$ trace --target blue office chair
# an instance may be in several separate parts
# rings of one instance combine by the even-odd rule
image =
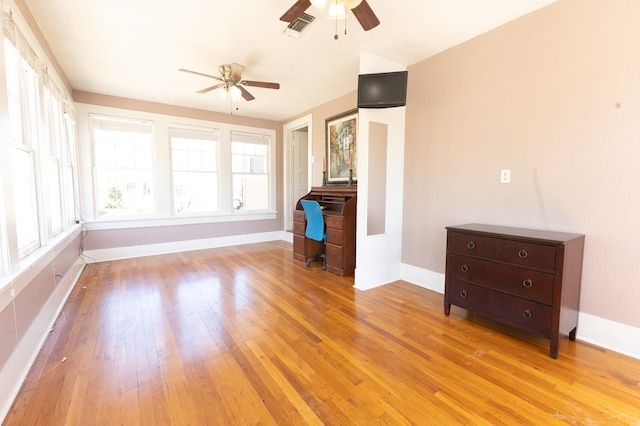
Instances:
[[[323,263],[323,270],[326,270],[326,236],[324,219],[320,205],[317,201],[309,200],[299,200],[302,206],[306,216],[307,223],[305,233],[306,238],[321,242],[323,243],[323,253],[314,255],[306,260],[306,266],[309,267],[311,262],[322,259]]]

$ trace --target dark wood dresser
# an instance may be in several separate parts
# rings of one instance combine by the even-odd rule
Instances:
[[[575,340],[578,319],[583,255],[584,235],[478,224],[447,227],[447,243],[444,306],[444,314],[449,315],[452,304],[517,328],[550,338],[550,356],[557,359],[560,334],[568,335],[571,340]]]
[[[356,225],[357,187],[353,186],[337,187],[324,186],[320,187],[313,187],[310,192],[300,199],[317,200],[322,208],[325,222],[327,239],[326,256],[327,271],[340,275],[353,275],[355,268],[356,246]],[[321,243],[305,238],[306,221],[305,215],[300,202],[298,201],[293,216],[294,223],[293,236],[293,255],[295,259],[305,260],[314,254],[322,252]]]

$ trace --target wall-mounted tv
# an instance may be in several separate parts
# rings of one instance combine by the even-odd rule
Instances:
[[[406,96],[408,76],[408,71],[399,71],[397,72],[392,72],[368,74],[359,74],[358,79],[357,104],[358,108],[386,108],[404,106],[406,105]]]

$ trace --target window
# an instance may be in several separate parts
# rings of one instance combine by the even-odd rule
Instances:
[[[275,151],[275,130],[240,126],[226,123],[196,120],[150,113],[143,115],[138,112],[122,110],[122,117],[108,115],[113,109],[79,105],[79,115],[88,118],[87,137],[92,139],[92,167],[85,166],[82,175],[85,181],[93,181],[92,192],[94,203],[87,206],[85,219],[101,221],[100,228],[116,228],[127,222],[127,226],[145,226],[139,219],[156,219],[158,224],[171,223],[175,217],[177,223],[193,223],[273,219],[275,215],[276,194]]]
[[[63,144],[63,130],[62,109],[60,103],[52,94],[49,88],[45,86],[44,95],[44,108],[45,118],[48,125],[48,137],[42,139],[40,150],[40,159],[43,169],[43,191],[45,195],[45,202],[46,210],[45,214],[47,221],[49,236],[55,236],[63,230],[61,187],[60,178],[61,180],[61,148]]]
[[[95,182],[98,216],[148,216],[154,213],[152,186],[152,123],[148,121],[123,119],[103,116],[90,116],[93,141],[93,158],[95,170]]]
[[[35,59],[34,54],[25,45],[20,52],[11,39],[5,36],[4,41],[7,92],[8,96],[8,109],[10,133],[11,171],[11,176],[15,215],[15,225],[18,251],[20,260],[40,247],[38,207],[35,160],[34,154],[38,139],[39,109],[39,93],[40,81],[34,65]],[[21,39],[14,33],[14,38]]]
[[[259,135],[236,132],[231,132],[231,139],[233,208],[236,210],[247,211],[267,211],[270,207],[270,152],[269,137],[263,135]]]
[[[63,147],[62,153],[63,171],[62,182],[65,189],[63,204],[64,220],[67,225],[72,225],[76,220],[80,218],[80,213],[76,208],[76,201],[78,198],[78,189],[76,184],[77,172],[77,157],[76,140],[75,123],[70,113],[65,112],[63,115],[64,123],[64,136],[66,143]]]
[[[64,86],[53,72],[49,73],[46,65],[32,48],[14,20],[10,5],[2,14],[3,41],[0,45],[0,59],[5,70],[0,85],[6,85],[6,96],[0,97],[1,109],[6,110],[6,126],[2,126],[0,137],[0,261],[0,275],[17,273],[32,264],[46,250],[38,251],[54,242],[57,235],[69,229],[76,219],[77,207],[76,170],[77,160],[73,113],[73,104],[63,90]]]
[[[171,150],[173,208],[174,213],[179,214],[208,213],[218,211],[218,138],[217,131],[210,131],[170,128],[169,133]]]

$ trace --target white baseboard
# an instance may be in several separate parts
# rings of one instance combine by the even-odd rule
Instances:
[[[580,312],[578,319],[578,325],[576,338],[603,348],[635,358],[640,359],[640,328],[621,323],[589,314]],[[424,288],[443,294],[444,290],[444,274],[438,273],[403,263],[401,271],[401,279]]]
[[[635,358],[640,359],[640,328],[621,323],[581,312],[579,315],[577,334],[577,339]]]
[[[41,311],[39,312],[0,373],[0,424],[4,420],[28,373],[40,351],[50,331],[81,274],[85,264],[79,257],[58,284]]]
[[[423,268],[419,268],[408,264],[401,264],[401,278],[402,280],[439,293],[444,294],[444,274],[437,273]]]
[[[226,237],[222,237],[180,241],[165,243],[132,246],[93,250],[85,250],[82,255],[90,262],[99,262],[155,255],[183,252],[188,251],[222,247],[245,244],[281,240],[286,240],[286,232],[282,231],[274,231],[271,232],[236,235]]]

